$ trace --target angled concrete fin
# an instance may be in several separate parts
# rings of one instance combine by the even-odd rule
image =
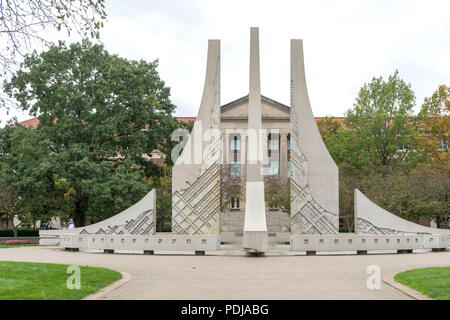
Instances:
[[[303,53],[303,45],[302,40],[291,40],[291,169],[291,234],[338,234],[339,216],[339,181],[338,168],[329,153],[322,139],[313,115],[309,100],[306,83]]]
[[[197,118],[187,144],[172,170],[172,232],[179,235],[219,235],[220,201],[220,90],[220,40],[209,40],[208,49],[207,67],[203,95]]]
[[[374,234],[379,235],[402,234],[450,234],[450,230],[426,227],[403,219],[387,211],[374,203],[356,188],[355,193],[355,232],[358,234]]]
[[[248,147],[246,183],[246,196],[243,247],[250,252],[266,252],[268,243],[268,234],[265,209],[264,184],[262,173],[262,160],[260,156],[261,149],[264,144],[261,139],[266,138],[261,136],[262,123],[261,110],[260,73],[259,36],[259,32],[258,28],[251,28],[250,55],[250,73],[249,88],[248,121]]]

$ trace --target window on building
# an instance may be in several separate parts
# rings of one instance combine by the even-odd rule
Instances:
[[[448,145],[449,147],[448,140],[444,139],[443,139],[439,141],[439,149],[444,150],[448,150]]]
[[[274,176],[278,176],[279,170],[279,162],[277,161],[269,161],[269,175],[273,177]]]
[[[240,199],[237,197],[233,197],[231,200],[231,209],[234,210],[239,210],[240,208]]]
[[[240,151],[241,146],[240,143],[240,138],[238,136],[234,136],[231,141],[231,150],[234,151]]]
[[[241,165],[239,161],[232,161],[230,165],[230,177],[233,178],[239,178],[241,173]]]
[[[408,152],[409,150],[409,146],[407,145],[402,145],[402,147],[397,151],[402,152]]]
[[[287,138],[287,150],[290,151],[291,149],[291,144],[290,133]]]
[[[239,159],[238,161],[241,147],[240,139],[241,138],[237,135],[231,137],[230,146],[231,152],[230,175],[231,178],[239,178],[241,174],[241,165]]]
[[[279,144],[278,135],[275,135],[269,134],[268,139],[268,150],[271,151],[275,151],[279,150]]]
[[[287,161],[287,174],[289,178],[290,176],[290,174],[291,170],[290,172],[291,168],[290,169],[291,164],[290,161]]]

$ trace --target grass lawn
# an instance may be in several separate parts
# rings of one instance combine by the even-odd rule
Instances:
[[[411,270],[395,275],[394,280],[420,292],[431,298],[439,300],[450,300],[450,267],[440,267],[436,268],[430,268]]]
[[[121,273],[111,270],[102,268],[90,267],[80,267],[81,281],[81,289],[68,290],[66,282],[72,273],[66,274],[68,265],[15,262],[8,262],[0,261],[0,300],[78,300],[96,292],[105,287],[122,278]]]
[[[28,246],[39,246],[39,244],[24,244],[10,245],[6,245],[0,244],[0,249],[5,248],[14,248]]]

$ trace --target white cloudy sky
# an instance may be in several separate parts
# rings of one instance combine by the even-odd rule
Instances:
[[[195,116],[201,99],[206,61],[207,39],[221,39],[222,53],[222,104],[248,94],[249,27],[260,26],[262,94],[284,103],[289,104],[289,47],[291,38],[303,38],[308,87],[313,110],[316,116],[332,115],[341,116],[351,107],[360,87],[374,76],[386,77],[398,69],[401,77],[411,84],[417,96],[417,106],[441,84],[450,85],[450,0],[363,1],[329,0],[316,1],[230,0],[225,1],[205,0],[157,0],[149,1],[127,0],[107,0],[108,21],[101,33],[102,40],[108,51],[132,59],[160,60],[160,76],[171,88],[173,102],[177,105],[176,116]],[[20,120],[28,118],[27,114],[18,114]],[[65,38],[61,32],[58,38]]]

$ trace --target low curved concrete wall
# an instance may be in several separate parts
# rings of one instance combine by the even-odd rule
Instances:
[[[112,252],[121,251],[211,251],[216,251],[220,249],[220,237],[207,235],[201,236],[171,235],[156,234],[158,235],[65,235],[61,236],[61,242],[60,246],[66,249],[87,250],[107,250]]]
[[[412,234],[408,235],[371,235],[341,234],[339,235],[304,235],[300,236],[294,235],[291,236],[291,242],[290,246],[292,251],[332,252],[340,252],[361,251],[365,252],[372,251],[390,251],[395,250],[402,254],[405,251],[428,249],[433,249],[433,251],[443,251],[450,246],[450,237],[446,235]]]
[[[70,230],[66,229],[60,230],[42,230],[39,232],[40,240],[40,245],[58,245],[60,236],[65,235],[88,234],[101,234],[132,235],[152,235],[156,233],[156,190],[152,189],[147,195],[134,205],[118,214],[110,218],[95,224]]]
[[[358,234],[374,234],[378,235],[389,234],[439,234],[450,235],[450,230],[426,227],[403,219],[389,212],[375,204],[356,188],[355,193],[355,232]]]

